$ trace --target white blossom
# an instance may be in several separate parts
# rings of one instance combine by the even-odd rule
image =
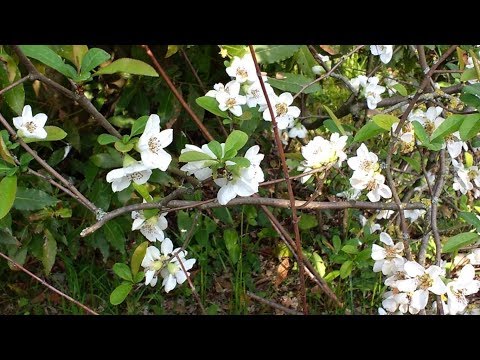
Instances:
[[[360,75],[356,77],[351,79],[350,82],[351,86],[358,92],[360,89],[360,87],[364,88],[367,84],[368,77],[363,75]]]
[[[419,109],[411,113],[408,118],[411,122],[413,121],[417,121],[423,126],[425,130],[428,135],[432,135],[433,133],[444,120],[444,118],[440,116],[443,110],[442,108],[437,106],[438,107],[429,107],[425,113]]]
[[[448,307],[450,315],[454,315],[463,311],[464,311],[468,304],[466,297],[468,295],[474,294],[478,292],[480,288],[480,281],[474,279],[475,277],[475,268],[470,264],[466,264],[461,270],[459,274],[458,278],[452,281],[447,284]]]
[[[184,149],[181,150],[181,154],[193,151],[203,153],[209,156],[212,160],[206,160],[192,161],[187,163],[180,168],[180,170],[185,171],[189,175],[194,175],[198,180],[203,181],[212,176],[212,171],[210,166],[216,163],[218,159],[214,153],[210,149],[206,143],[200,148],[194,145],[186,144]],[[224,153],[225,144],[223,143],[221,144],[222,152],[222,158]]]
[[[370,232],[371,235],[377,231],[381,230],[381,226],[378,224],[373,222],[373,220],[369,219],[362,215],[359,215],[359,217],[362,227],[364,227],[368,224]]]
[[[267,101],[259,81],[257,81],[252,84],[248,86],[246,93],[246,103],[248,107],[252,108],[258,105],[263,109],[267,106]],[[264,83],[267,94],[270,100],[276,96],[274,91],[270,84]]]
[[[402,268],[406,260],[402,257],[404,246],[402,242],[395,244],[389,235],[384,232],[380,232],[380,241],[384,243],[387,246],[382,247],[375,244],[372,245],[372,252],[371,256],[373,260],[375,260],[373,271],[376,272],[382,271],[383,274],[388,276],[394,274],[398,270]]]
[[[350,181],[351,186],[357,189],[361,190],[366,189],[370,191],[367,194],[368,199],[372,202],[378,202],[381,197],[387,199],[392,197],[392,193],[390,188],[385,184],[385,178],[381,173],[376,172],[368,178],[362,175],[358,175],[355,171]]]
[[[411,210],[404,210],[404,217],[410,219],[410,220],[412,223],[416,221],[419,217],[424,215],[426,212],[426,210],[420,209],[415,209]]]
[[[472,251],[472,252],[465,257],[470,261],[471,266],[472,265],[480,265],[480,248],[478,248],[473,250]]]
[[[381,94],[386,91],[385,87],[378,85],[379,79],[376,77],[370,77],[367,84],[365,88],[365,96],[367,101],[367,105],[369,109],[374,109],[378,106],[377,105],[382,99],[380,95]]]
[[[300,109],[295,106],[290,106],[293,102],[293,97],[290,93],[286,92],[278,96],[269,99],[270,100],[277,124],[279,129],[282,130],[292,126],[294,119],[300,117]],[[270,112],[268,107],[263,112],[263,119],[267,121],[272,121]]]
[[[151,169],[157,168],[163,171],[166,171],[172,159],[171,155],[166,152],[164,148],[171,144],[173,140],[173,130],[171,129],[160,131],[160,119],[158,115],[152,114],[148,119],[145,129],[138,142],[137,147],[140,153],[143,164],[147,167]]]
[[[131,214],[132,219],[134,220],[132,226],[132,230],[139,230],[150,242],[163,241],[165,237],[163,230],[164,230],[168,227],[168,223],[165,217],[168,213],[162,213],[158,215],[153,216],[148,219],[145,218],[143,211],[133,211]]]
[[[365,144],[362,143],[356,152],[357,156],[351,157],[346,161],[348,165],[357,175],[369,178],[375,172],[379,170],[378,160],[378,156],[373,152],[369,152]]]
[[[257,77],[255,65],[253,60],[251,54],[247,54],[240,58],[235,56],[229,67],[226,68],[227,74],[233,78],[239,83],[250,82],[254,82],[258,79]]]
[[[380,60],[385,64],[387,64],[391,60],[393,53],[393,46],[391,45],[370,45],[370,50],[373,55],[378,55],[380,56]]]
[[[184,283],[189,274],[188,270],[192,268],[196,261],[197,260],[193,258],[186,260],[187,250],[179,251],[182,249],[180,248],[173,249],[173,245],[170,239],[166,238],[164,242],[162,242],[161,249],[163,255],[165,259],[172,257],[170,261],[159,271],[163,279],[162,285],[167,293],[174,289],[176,285]],[[184,269],[183,270],[181,264],[182,264]]]
[[[25,105],[22,112],[22,116],[16,117],[13,118],[13,123],[15,127],[19,130],[19,135],[26,138],[43,139],[47,138],[47,133],[44,127],[47,120],[47,115],[43,113],[39,113],[34,116],[32,114],[32,110],[30,105]]]
[[[152,170],[147,167],[141,162],[136,162],[126,167],[124,167],[117,169],[111,170],[106,176],[107,182],[112,184],[112,191],[117,192],[121,191],[125,189],[130,185],[132,181],[140,185],[146,183],[152,174]]]
[[[146,251],[145,255],[142,261],[141,265],[144,269],[145,275],[145,285],[151,285],[153,288],[156,284],[158,279],[157,276],[157,272],[162,268],[163,264],[162,257],[160,253],[159,249],[154,246],[149,246]]]
[[[217,92],[215,97],[219,104],[219,109],[223,111],[229,110],[233,114],[236,116],[241,116],[243,112],[241,106],[242,105],[246,104],[246,97],[242,95],[239,95],[240,87],[240,83],[237,82],[230,84],[228,92]]]
[[[291,138],[305,138],[308,132],[304,125],[300,122],[302,121],[295,121],[293,125],[289,130],[288,132],[288,136]]]

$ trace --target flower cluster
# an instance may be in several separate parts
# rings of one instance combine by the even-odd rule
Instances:
[[[382,86],[378,85],[380,79],[375,76],[371,77],[367,77],[363,75],[357,77],[350,80],[351,86],[358,92],[365,97],[367,101],[367,105],[369,109],[376,109],[377,105],[382,99],[381,94],[385,92],[386,88]]]
[[[447,283],[444,282],[445,271],[442,267],[435,265],[425,267],[414,261],[407,261],[403,256],[404,246],[402,242],[395,244],[387,233],[383,232],[380,235],[380,241],[385,245],[381,246],[373,244],[371,257],[375,261],[373,271],[382,273],[386,278],[384,284],[390,288],[383,296],[382,306],[379,310],[379,314],[403,314],[407,313],[416,314],[427,308],[431,292],[435,295],[448,295],[448,305],[444,307],[444,313],[455,314],[462,313],[466,308],[468,304],[466,297],[479,291],[480,287],[480,281],[475,280],[475,271],[472,264],[466,264],[459,272],[458,277]]]
[[[467,168],[465,167],[463,163],[458,162],[454,159],[452,159],[452,164],[455,171],[456,172],[454,177],[453,188],[454,190],[459,191],[463,194],[465,194],[470,191],[473,191],[473,196],[477,199],[480,195],[480,171],[477,166],[473,165]]]

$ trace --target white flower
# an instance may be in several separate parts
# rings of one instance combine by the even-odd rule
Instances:
[[[153,169],[157,168],[163,171],[166,171],[172,159],[171,155],[166,152],[164,148],[171,144],[173,140],[173,130],[171,129],[160,131],[160,119],[158,115],[152,114],[147,121],[144,132],[141,136],[138,142],[137,147],[141,155],[141,159],[146,167]]]
[[[461,154],[462,150],[468,151],[468,147],[466,143],[460,139],[460,135],[458,131],[451,134],[445,139],[445,143],[442,148],[447,148],[448,152],[452,159],[457,157]]]
[[[337,193],[336,196],[341,198],[345,198],[348,200],[356,200],[360,197],[361,193],[361,190],[351,188],[342,192]]]
[[[161,250],[164,257],[166,259],[175,254],[172,258],[160,271],[160,273],[163,278],[162,286],[164,286],[164,290],[168,293],[175,288],[177,284],[182,284],[187,278],[189,274],[188,270],[192,268],[196,261],[196,259],[192,259],[186,260],[187,251],[178,251],[182,249],[180,248],[173,249],[173,245],[170,239],[166,238],[161,246]],[[182,268],[180,264],[183,264],[185,271]]]
[[[350,82],[351,86],[358,92],[360,90],[360,86],[364,88],[367,84],[368,77],[363,75],[360,75],[356,77],[351,79]]]
[[[447,304],[443,301],[441,301],[441,303],[443,310],[443,314],[445,315],[449,315],[449,310]],[[432,304],[432,306],[430,314],[435,315],[437,314],[437,301],[434,301]]]
[[[474,188],[473,184],[470,180],[470,172],[464,167],[463,163],[459,163],[454,159],[452,159],[453,166],[456,171],[456,175],[454,179],[453,188],[454,190],[459,191],[463,194],[465,194]],[[477,177],[475,181],[477,184]]]
[[[303,124],[299,121],[295,121],[293,127],[290,128],[288,132],[288,136],[291,138],[305,138],[307,134],[307,130]]]
[[[356,173],[363,176],[368,178],[372,176],[373,173],[379,170],[378,160],[378,156],[372,152],[369,152],[365,144],[362,143],[356,152],[357,156],[349,158],[347,161],[348,166]]]
[[[262,89],[260,82],[258,80],[252,84],[248,86],[246,93],[246,102],[247,106],[251,108],[259,105],[263,110],[267,106],[267,102]],[[276,96],[274,91],[270,84],[264,83],[269,99],[273,99]]]
[[[153,216],[147,220],[142,211],[133,211],[131,214],[132,219],[134,220],[132,226],[132,230],[138,230],[151,242],[159,241],[162,242],[165,236],[163,231],[168,227],[168,223],[165,217],[168,213],[162,213],[158,215]]]
[[[409,218],[411,222],[415,222],[419,217],[424,215],[426,212],[426,210],[420,209],[416,209],[412,210],[404,210],[404,216],[405,218]]]
[[[428,135],[432,135],[433,133],[444,120],[444,118],[440,117],[443,110],[442,108],[437,106],[438,107],[429,107],[425,113],[421,110],[417,110],[409,115],[408,119],[411,121],[417,121],[423,126],[425,130]]]
[[[388,276],[393,274],[400,269],[401,269],[405,262],[405,260],[402,256],[404,248],[404,244],[401,242],[395,244],[389,235],[384,232],[380,232],[380,241],[386,245],[385,247],[381,247],[375,244],[372,245],[372,252],[371,256],[373,260],[375,260],[373,271],[376,272],[382,271],[383,274]]]
[[[249,196],[257,192],[259,183],[264,181],[264,175],[262,170],[259,165],[264,156],[263,154],[259,154],[259,145],[254,145],[245,153],[245,157],[250,161],[250,165],[246,168],[241,168],[238,174],[231,173],[227,170],[228,176],[214,179],[214,182],[221,187],[217,194],[218,202],[222,205],[224,205],[237,196]]]
[[[471,265],[480,265],[480,248],[476,248],[478,249],[474,249],[471,253],[466,256],[469,260]]]
[[[43,139],[47,138],[47,133],[44,128],[45,124],[47,120],[47,115],[43,113],[39,113],[32,117],[32,110],[30,105],[25,105],[22,112],[22,116],[13,118],[13,123],[15,127],[19,130],[19,135],[26,138]]]
[[[278,127],[281,130],[291,127],[294,119],[300,116],[300,109],[295,106],[290,106],[293,102],[293,97],[290,93],[286,92],[276,97],[270,98],[271,103],[272,107]],[[268,107],[263,112],[263,119],[267,121],[272,121],[270,112]]]
[[[407,122],[400,131],[399,135],[401,142],[401,149],[402,153],[408,153],[413,151],[415,143],[414,129],[412,124],[410,123],[412,122]],[[397,129],[398,125],[398,121],[397,123],[392,124],[392,132],[395,133]]]
[[[369,109],[374,109],[378,106],[377,105],[382,99],[380,95],[381,94],[386,90],[384,86],[379,86],[378,83],[379,79],[376,77],[370,77],[368,80],[367,86],[365,88],[365,96],[367,101],[367,105]]]
[[[226,68],[226,71],[229,76],[233,78],[239,83],[243,83],[248,81],[252,83],[258,79],[254,62],[252,58],[251,54],[246,54],[240,59],[239,57],[235,56],[229,67]]]
[[[156,284],[158,279],[157,276],[157,272],[162,268],[163,264],[162,257],[160,253],[159,249],[154,246],[149,246],[146,251],[145,255],[142,261],[141,265],[145,270],[145,285],[151,285],[153,288]]]
[[[325,71],[322,66],[319,65],[315,65],[314,67],[313,65],[311,69],[314,74],[318,75]]]
[[[203,181],[212,176],[212,171],[210,167],[209,167],[217,162],[217,158],[215,154],[211,151],[207,144],[205,144],[200,148],[194,145],[186,144],[184,149],[181,150],[181,154],[192,151],[200,152],[205,154],[209,156],[213,160],[206,160],[192,161],[187,163],[180,168],[180,170],[187,172],[188,175],[194,175],[198,180]],[[224,154],[225,143],[223,143],[221,144],[222,150],[222,157]]]
[[[393,53],[393,46],[391,45],[370,45],[370,50],[373,55],[378,55],[380,56],[380,60],[385,64],[387,64],[391,60]]]
[[[367,194],[368,199],[372,202],[378,202],[380,199],[382,197],[387,199],[392,197],[392,193],[390,188],[384,184],[385,178],[381,173],[376,172],[369,178],[367,178],[361,174],[360,176],[355,176],[359,173],[355,172],[350,180],[350,184],[355,188],[360,190],[365,189],[370,190]]]
[[[378,219],[389,219],[394,212],[393,210],[379,210],[376,217]]]
[[[152,170],[148,168],[141,162],[136,162],[131,165],[121,168],[112,170],[106,175],[106,179],[108,183],[112,183],[112,191],[117,192],[121,191],[125,189],[130,185],[132,181],[140,185],[146,183],[152,174]]]
[[[445,272],[441,268],[435,265],[431,265],[428,269],[426,269],[415,261],[407,261],[404,266],[404,271],[411,278],[403,280],[398,280],[396,283],[398,290],[409,293],[413,292],[411,300],[411,306],[416,309],[420,310],[424,309],[427,304],[429,295],[429,291],[437,295],[443,295],[447,290],[447,288],[439,276]]]
[[[474,280],[475,276],[475,268],[470,264],[466,264],[462,269],[457,279],[454,280],[447,284],[448,306],[450,314],[454,315],[465,310],[465,309],[468,304],[468,302],[465,296],[477,293],[480,288],[480,281]]]
[[[377,230],[381,230],[381,226],[379,224],[372,222],[374,221],[370,219],[370,220],[365,217],[362,215],[359,216],[359,217],[362,227],[364,227],[368,224],[369,225],[370,233],[371,234],[375,233]]]
[[[388,291],[383,295],[384,299],[382,302],[382,305],[388,312],[393,313],[398,309],[402,314],[407,312],[410,301],[406,293],[400,293],[392,291]]]
[[[246,104],[246,97],[242,95],[239,95],[240,87],[240,83],[236,82],[229,85],[229,92],[217,92],[216,97],[215,97],[219,104],[219,109],[223,111],[229,110],[233,114],[236,116],[241,116],[243,112],[241,106],[242,105]]]

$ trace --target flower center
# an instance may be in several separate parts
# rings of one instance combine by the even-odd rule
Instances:
[[[419,286],[420,288],[424,290],[428,289],[429,288],[433,285],[433,280],[430,276],[430,275],[426,273],[419,277],[418,276]]]
[[[151,266],[152,269],[156,271],[160,270],[163,266],[163,261],[161,260],[157,260],[156,262],[155,260]]]
[[[386,259],[391,259],[396,258],[397,254],[397,253],[396,249],[392,246],[387,246],[385,247],[386,255]]]
[[[157,154],[161,147],[160,148],[160,143],[157,137],[151,137],[148,141],[148,146],[151,152]]]
[[[369,160],[362,160],[360,164],[360,169],[364,171],[365,172],[369,172],[373,170],[374,169],[374,165],[375,163]]]
[[[173,275],[180,270],[180,266],[177,264],[173,262],[170,262],[167,266],[169,273]]]
[[[243,68],[239,68],[241,67],[237,68],[236,75],[242,78],[247,78],[248,76],[248,72]]]
[[[134,180],[132,181],[137,181],[142,179],[142,174],[139,172],[135,172],[131,174],[126,175],[128,176],[127,177],[130,181]]]
[[[142,227],[143,230],[148,233],[154,233],[155,231],[155,225],[153,223],[149,222],[145,222]]]
[[[377,189],[378,185],[374,178],[372,178],[368,183],[366,189],[370,191],[373,190]]]
[[[433,134],[434,130],[435,130],[435,126],[433,122],[428,119],[425,118],[425,120],[424,127],[427,134],[429,135]]]
[[[259,89],[255,89],[251,91],[251,94],[253,98],[258,99],[260,98],[260,91]]]
[[[226,102],[227,109],[228,108],[232,108],[232,107],[236,106],[237,103],[235,98],[229,98]]]
[[[281,116],[286,114],[288,111],[288,106],[284,103],[278,103],[280,104],[276,104],[275,107],[277,114],[277,116]]]
[[[30,121],[25,124],[25,128],[26,128],[28,132],[32,133],[37,129],[37,125],[34,122]]]

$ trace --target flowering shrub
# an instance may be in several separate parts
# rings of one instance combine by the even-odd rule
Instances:
[[[232,294],[234,312],[246,312],[247,297],[286,313],[333,312],[396,314],[478,314],[480,221],[480,172],[478,168],[480,141],[480,56],[477,46],[302,46],[296,45],[220,46],[220,55],[210,60],[209,47],[168,46],[164,60],[147,46],[133,48],[131,58],[112,59],[112,50],[82,46],[0,46],[0,124],[0,254],[14,270],[40,261],[48,280],[57,267],[99,251],[106,266],[117,276],[109,286],[109,303],[115,307],[125,302],[135,313],[155,299],[157,304],[184,294],[204,313],[217,313],[220,308],[211,292]],[[258,285],[266,282],[276,289],[288,283],[296,300],[269,301],[255,294]],[[50,109],[40,101],[59,101],[46,95],[48,87],[72,100],[72,105]],[[93,314],[103,309],[93,302],[79,305]],[[270,247],[264,254],[276,254],[266,261],[258,246]],[[186,66],[181,71],[175,61],[186,58]]]

